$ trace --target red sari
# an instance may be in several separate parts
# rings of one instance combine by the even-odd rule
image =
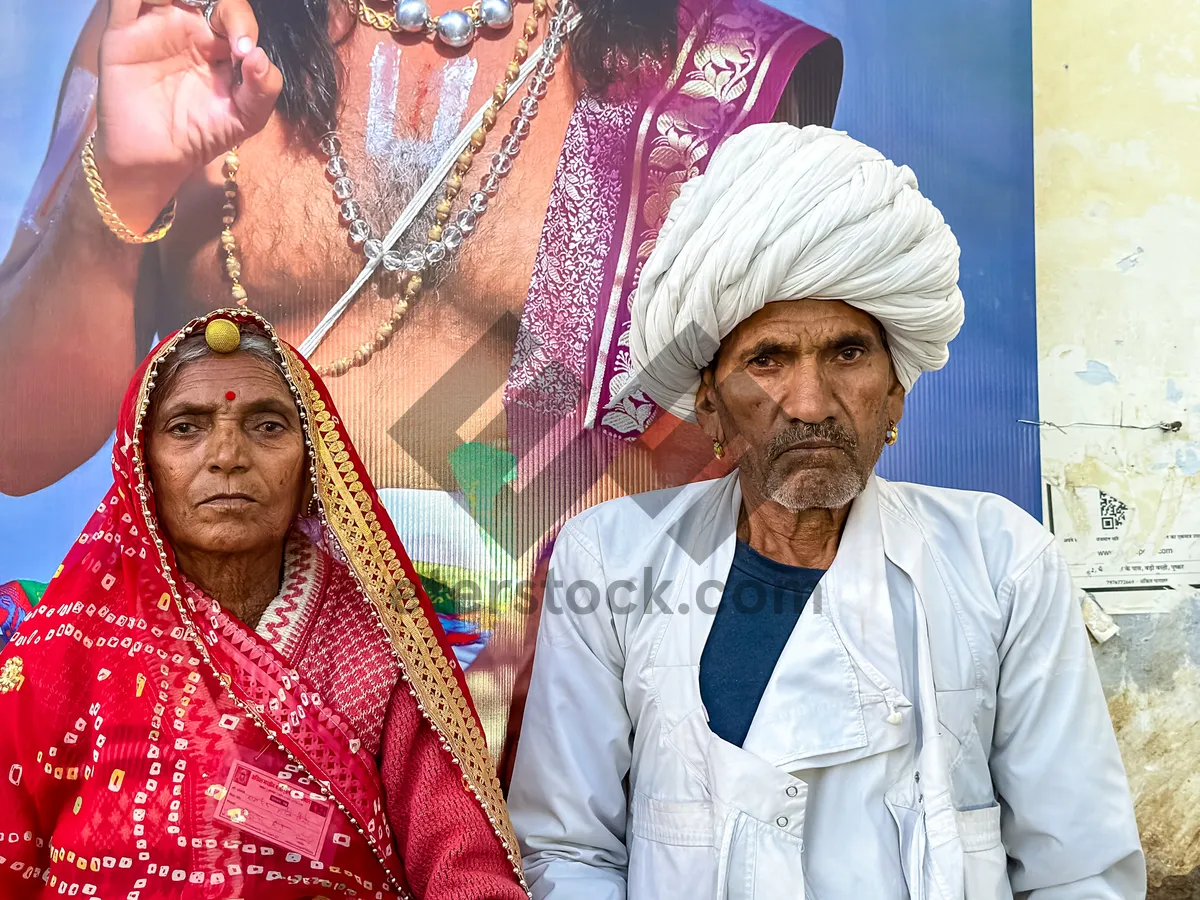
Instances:
[[[526,897],[517,846],[474,708],[437,618],[317,374],[290,347],[275,339],[303,420],[318,485],[319,513],[298,521],[289,542],[284,586],[256,634],[185,580],[159,528],[144,458],[143,425],[156,371],[181,340],[216,316],[256,323],[275,338],[267,323],[245,310],[225,310],[194,321],[156,348],[135,375],[121,410],[113,456],[114,482],[35,609],[0,656],[0,897],[205,898],[417,897],[444,900],[503,900]]]

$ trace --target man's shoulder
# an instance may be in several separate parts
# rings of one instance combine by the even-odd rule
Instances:
[[[1053,544],[1053,537],[1047,529],[1025,510],[1007,498],[994,493],[945,488],[912,483],[881,481],[881,506],[901,522],[916,526],[939,550],[955,553],[981,553],[996,576],[1003,577],[1027,566]]]
[[[695,482],[675,487],[629,495],[601,502],[576,515],[565,524],[563,531],[598,550],[613,543],[628,543],[634,546],[644,546],[679,521],[682,517],[723,494],[730,480],[727,476],[723,478]]]

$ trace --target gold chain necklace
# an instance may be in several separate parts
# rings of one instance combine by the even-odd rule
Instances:
[[[222,221],[223,227],[220,238],[221,247],[225,253],[224,263],[226,275],[231,283],[231,295],[236,304],[241,307],[247,307],[247,293],[240,282],[241,266],[237,256],[237,246],[232,227],[236,221],[238,210],[237,203],[239,194],[236,178],[240,164],[236,145],[226,155],[223,165],[225,202],[222,211]]]

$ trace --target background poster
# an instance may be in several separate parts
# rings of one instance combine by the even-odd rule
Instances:
[[[835,125],[916,170],[924,192],[942,209],[962,244],[962,288],[968,304],[967,322],[946,371],[923,378],[907,408],[900,443],[886,455],[882,469],[887,476],[1001,493],[1040,515],[1037,432],[1016,420],[1037,418],[1035,322],[1033,276],[1029,18],[1025,7],[1008,0],[965,7],[950,0],[922,0],[900,7],[882,0],[776,0],[775,5],[840,39],[846,61]],[[44,157],[62,77],[76,37],[92,6],[87,0],[8,0],[0,10],[0,149],[0,245],[8,243]],[[67,477],[27,497],[0,497],[0,578],[48,579],[109,481],[109,449],[105,447]],[[22,441],[22,423],[4,422],[5,441]],[[39,452],[31,439],[26,452]]]
[[[50,0],[44,4],[32,0],[14,0],[0,4],[0,85],[0,159],[0,244],[6,252],[47,150],[62,79],[73,47],[93,4],[83,0]],[[0,495],[0,580],[20,579],[48,580],[112,480],[108,447],[102,448],[90,462],[54,485],[32,496],[13,498]],[[14,421],[0,423],[0,441],[21,441],[22,425]],[[8,384],[0,390],[20,390],[19,384]],[[29,443],[27,453],[37,453],[36,445]]]
[[[1170,557],[1169,587],[1200,583],[1188,566],[1195,557],[1197,449],[1186,437],[1197,427],[1196,319],[1185,311],[1197,279],[1197,167],[1189,160],[1197,145],[1196,10],[1187,0],[1157,5],[1152,15],[1116,4],[1037,0],[1032,24],[1029,5],[1010,0],[963,3],[959,0],[773,0],[776,6],[837,38],[845,61],[834,124],[916,170],[924,192],[941,208],[960,240],[967,322],[945,371],[924,377],[908,404],[898,443],[880,465],[888,477],[1001,493],[1050,523],[1071,549],[1082,585],[1109,588],[1139,556]],[[1191,784],[1199,762],[1185,739],[1200,718],[1196,602],[1157,591],[1155,612],[1127,616],[1111,601],[1124,631],[1097,651],[1119,723],[1142,722],[1122,740],[1155,870],[1166,880],[1152,897],[1191,896],[1171,887],[1200,863],[1196,794],[1181,790],[1172,804],[1172,785]],[[91,5],[87,0],[5,0],[0,9],[0,245],[8,245],[41,165],[67,60]],[[0,579],[48,579],[110,480],[107,446],[68,475],[27,497],[0,497]],[[1054,421],[1182,422],[1180,433],[1053,430],[1029,424],[1044,418]],[[0,439],[37,455],[36,422],[2,421]],[[1037,91],[1039,303],[1034,300],[1034,87]],[[1152,779],[1147,762],[1165,753],[1174,763]],[[1168,749],[1149,747],[1154,732],[1167,735]],[[0,385],[2,391],[21,391],[19,376]],[[1130,311],[1126,318],[1096,315],[1119,308]],[[481,697],[488,687],[476,677],[471,688]]]

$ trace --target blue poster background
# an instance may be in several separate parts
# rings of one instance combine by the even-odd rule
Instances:
[[[1034,289],[1031,41],[1029,4],[1008,0],[909,0],[775,0],[776,5],[842,40],[846,69],[835,125],[917,171],[923,191],[941,208],[962,244],[962,289],[967,301],[967,323],[945,371],[922,378],[908,405],[898,445],[888,451],[880,469],[886,476],[948,486],[996,491],[1040,516],[1040,469],[1037,428],[1018,424],[1018,419],[1037,420],[1036,314]],[[0,244],[6,248],[46,149],[59,86],[76,37],[92,5],[84,0],[5,0],[0,5]],[[48,579],[110,482],[107,446],[90,461],[53,486],[25,498],[0,497],[0,581],[16,578]],[[21,428],[23,423],[3,422],[0,429]]]

